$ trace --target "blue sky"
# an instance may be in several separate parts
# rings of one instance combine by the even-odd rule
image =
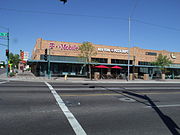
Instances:
[[[65,5],[58,0],[0,0],[0,32],[7,32],[1,26],[9,28],[10,32],[10,52],[17,53],[21,50],[27,51],[31,53],[36,41],[36,39],[41,37],[46,40],[50,40],[82,43],[84,41],[88,41],[97,44],[110,45],[117,46],[128,47],[128,17],[131,15],[132,20],[131,25],[131,47],[135,46],[146,49],[162,50],[166,50],[174,52],[180,52],[180,15],[179,17],[180,9],[180,0],[69,0]],[[5,51],[6,47],[0,45],[0,60],[5,60]],[[6,41],[0,39],[0,43],[6,43]]]

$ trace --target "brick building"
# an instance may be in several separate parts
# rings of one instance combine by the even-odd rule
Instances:
[[[136,75],[140,77],[144,74],[148,74],[152,77],[154,77],[161,71],[156,67],[151,65],[151,62],[155,61],[159,54],[165,55],[172,60],[173,64],[166,68],[168,69],[167,77],[172,78],[178,78],[180,74],[180,52],[171,52],[163,50],[158,50],[142,49],[138,47],[129,48],[129,52],[127,47],[100,45],[95,44],[93,45],[96,49],[97,55],[91,58],[92,60],[91,64],[93,68],[95,64],[96,65],[105,65],[110,69],[102,69],[92,68],[92,74],[95,72],[102,72],[102,74],[107,74],[105,73],[109,72],[113,75],[116,71],[116,74],[127,74],[128,62],[128,52],[129,54],[130,66],[130,73],[136,73]],[[84,60],[84,59],[79,57],[80,51],[78,50],[81,43],[66,42],[60,41],[54,41],[44,40],[41,38],[37,39],[37,40],[32,53],[32,58],[29,62],[31,65],[33,73],[38,76],[45,76],[47,73],[48,63],[44,59],[44,54],[46,47],[50,56],[50,70],[52,76],[60,76],[66,74],[73,76],[87,76],[87,71],[88,69]],[[116,65],[122,67],[122,70],[114,69],[110,68],[111,67]]]

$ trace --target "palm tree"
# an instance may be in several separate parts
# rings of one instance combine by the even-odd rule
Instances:
[[[85,59],[85,61],[88,65],[89,69],[89,78],[92,79],[91,74],[91,68],[90,64],[91,60],[91,57],[96,55],[97,53],[95,48],[92,44],[91,42],[83,42],[82,46],[81,44],[79,48],[79,49],[81,53],[80,52],[80,57],[86,58]]]

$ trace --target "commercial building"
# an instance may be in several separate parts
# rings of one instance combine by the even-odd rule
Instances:
[[[128,63],[128,52],[129,54],[129,60],[130,73],[135,73],[136,77],[140,77],[144,74],[149,74],[150,78],[158,77],[159,72],[159,68],[151,65],[151,62],[155,61],[159,54],[165,55],[172,60],[173,64],[166,68],[168,72],[166,77],[171,78],[178,78],[180,75],[180,52],[171,52],[164,50],[158,50],[142,49],[138,47],[133,47],[129,49],[129,53],[127,47],[112,46],[102,45],[93,44],[97,52],[97,55],[91,58],[92,62],[90,63],[92,67],[92,75],[95,72],[100,72],[100,74],[107,74],[107,73],[119,75],[127,75]],[[32,60],[27,61],[31,64],[32,72],[37,76],[47,76],[48,62],[44,60],[45,49],[48,49],[48,53],[50,60],[50,70],[52,76],[61,76],[67,74],[70,76],[87,76],[88,69],[87,64],[83,58],[79,57],[80,55],[79,46],[83,43],[78,43],[58,41],[54,41],[44,40],[41,38],[37,39],[37,40],[32,53]],[[110,67],[106,69],[95,68],[95,65],[104,65]],[[111,66],[118,66],[123,69],[112,69]]]

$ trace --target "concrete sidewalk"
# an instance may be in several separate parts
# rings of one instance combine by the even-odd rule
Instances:
[[[70,77],[69,78],[68,76],[66,81],[64,77],[51,77],[49,80],[48,77],[38,77],[34,76],[31,72],[27,71],[24,71],[26,72],[15,74],[17,75],[12,77],[8,77],[7,78],[6,73],[0,75],[0,79],[3,80],[21,81],[25,81],[38,82],[56,82],[71,83],[69,82],[76,83],[180,83],[180,79],[176,79],[172,80],[173,79],[159,80],[146,80],[138,79],[129,81],[121,79],[105,79],[95,80],[91,80],[87,78]]]

